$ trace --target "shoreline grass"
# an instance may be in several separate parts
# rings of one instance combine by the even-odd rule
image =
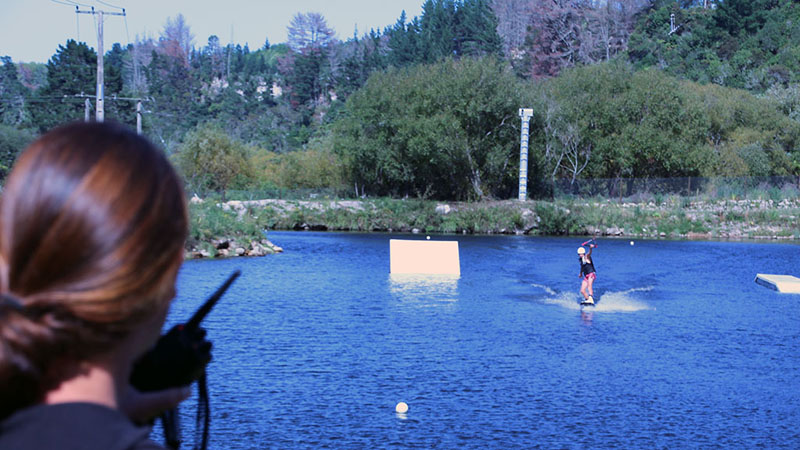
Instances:
[[[779,201],[771,198],[708,200],[675,196],[665,198],[623,202],[599,198],[586,199],[564,198],[550,201],[532,200],[522,202],[514,200],[453,203],[413,199],[319,200],[263,200],[195,203],[190,206],[191,230],[186,251],[204,248],[212,254],[212,245],[225,240],[244,242],[261,241],[268,230],[293,230],[444,233],[451,234],[505,234],[550,236],[589,235],[638,238],[707,239],[733,240],[756,239],[800,240],[800,199],[785,198]]]

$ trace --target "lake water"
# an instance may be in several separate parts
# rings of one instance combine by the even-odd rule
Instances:
[[[460,241],[461,278],[389,276],[389,238],[424,239],[425,236],[297,232],[270,232],[269,237],[286,253],[262,258],[186,262],[178,280],[179,293],[168,322],[182,321],[237,267],[243,274],[203,323],[214,346],[214,360],[208,367],[212,414],[210,449],[306,448],[498,448],[800,448],[800,295],[779,294],[753,283],[756,273],[799,274],[800,247],[791,244],[720,242],[640,241],[601,239],[595,253],[597,307],[580,310],[577,250],[582,238],[435,236],[431,239]],[[193,434],[194,397],[182,405],[186,438]],[[407,415],[395,414],[395,405],[402,400],[410,406]]]

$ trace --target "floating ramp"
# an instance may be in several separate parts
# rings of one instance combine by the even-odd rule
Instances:
[[[390,273],[395,274],[446,274],[460,276],[460,271],[458,241],[405,240],[390,239]]]
[[[800,278],[789,275],[757,274],[754,281],[758,284],[782,293],[791,293],[800,294]]]

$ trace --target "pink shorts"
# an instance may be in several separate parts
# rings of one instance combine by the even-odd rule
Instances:
[[[593,272],[588,274],[584,277],[584,280],[595,280],[596,278],[596,274],[597,273]]]

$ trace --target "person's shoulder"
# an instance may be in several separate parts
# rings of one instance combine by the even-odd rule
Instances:
[[[102,405],[87,403],[65,403],[52,405],[36,405],[19,411],[0,424],[0,448],[50,449],[55,448],[66,450],[76,449],[131,450],[165,450],[162,446],[149,439],[150,428],[138,427],[120,412]]]

